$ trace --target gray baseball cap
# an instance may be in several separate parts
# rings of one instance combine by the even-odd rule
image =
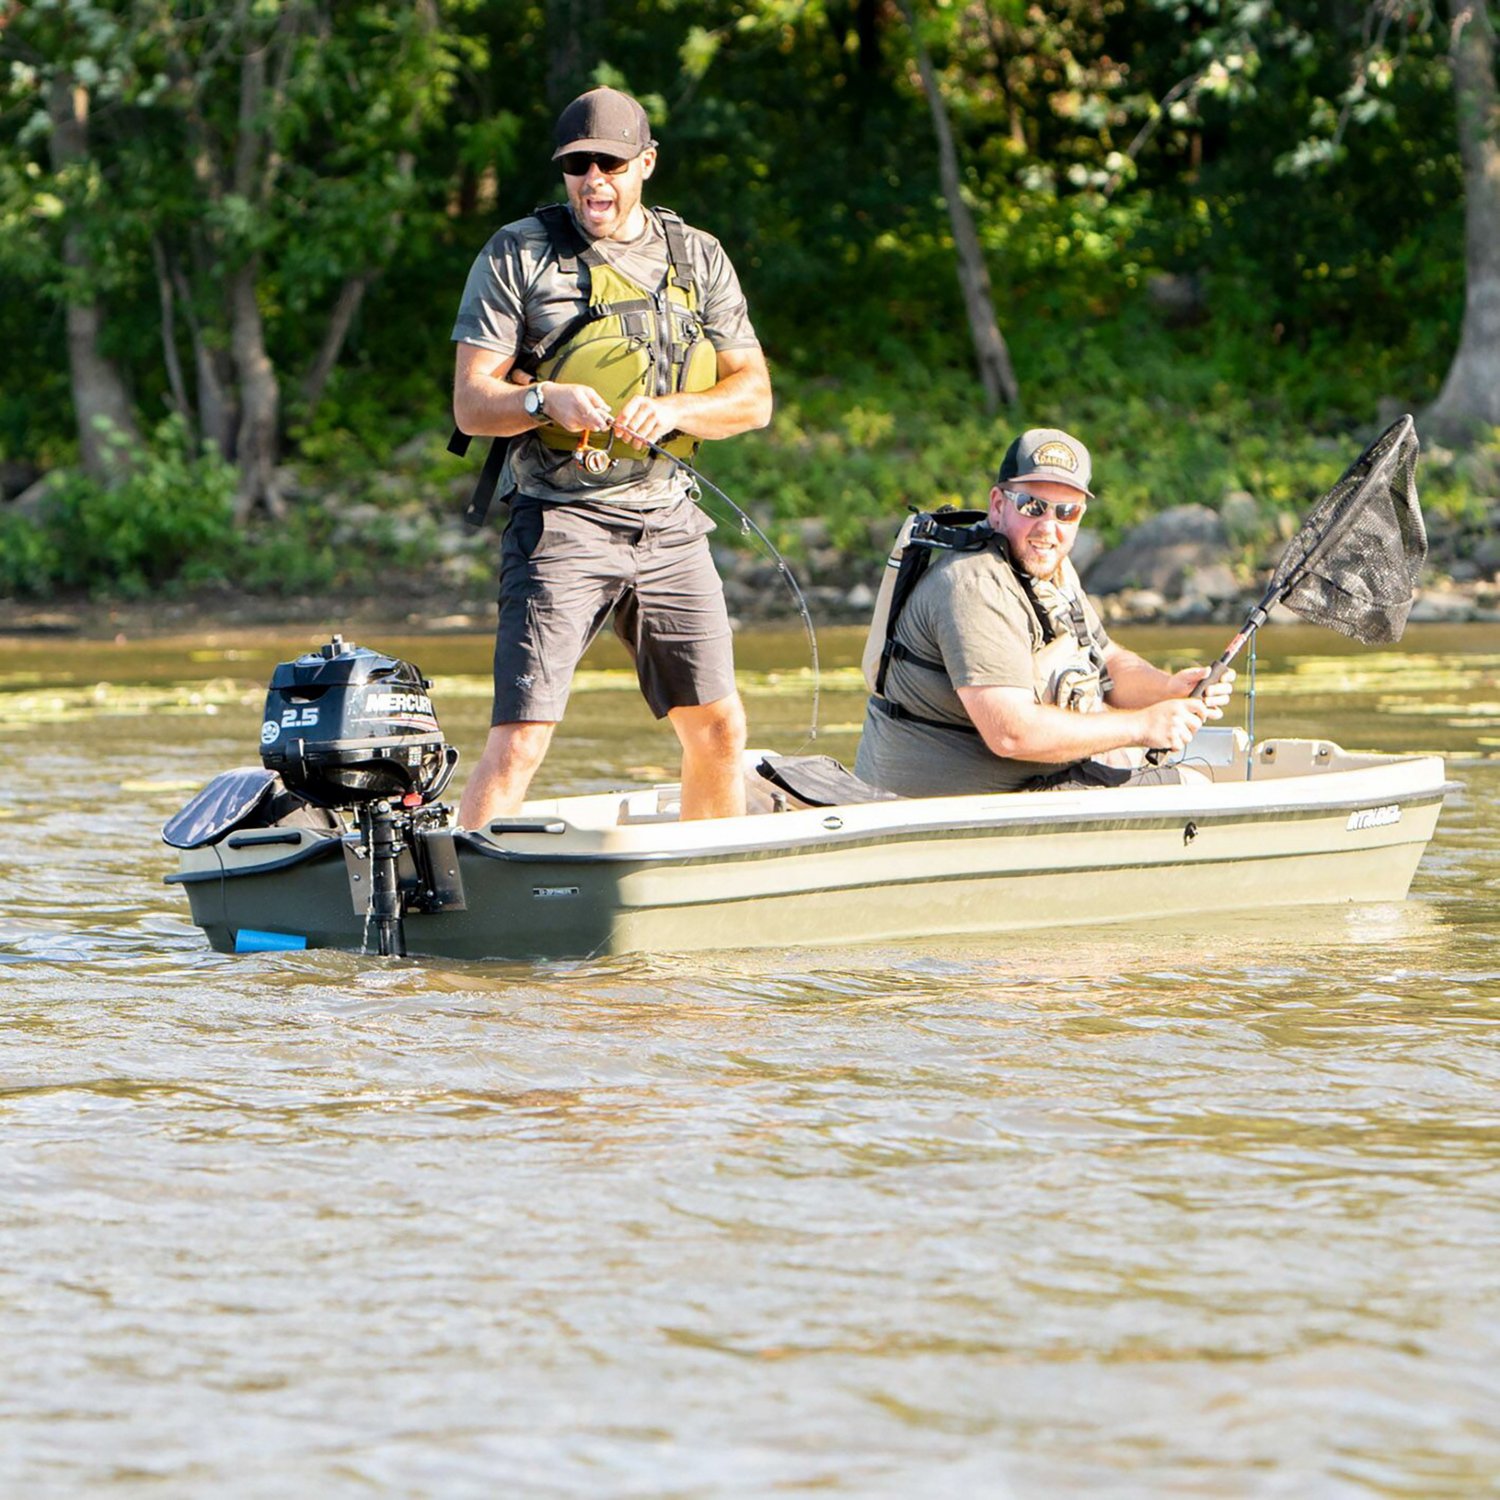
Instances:
[[[1070,486],[1093,498],[1089,485],[1091,478],[1091,460],[1087,448],[1075,438],[1060,429],[1043,429],[1026,430],[1007,449],[999,469],[998,481],[1000,485],[1031,480],[1050,481]]]
[[[582,94],[565,107],[556,122],[553,161],[571,152],[597,152],[625,159],[633,159],[654,143],[645,109],[631,96],[608,87],[600,87]]]

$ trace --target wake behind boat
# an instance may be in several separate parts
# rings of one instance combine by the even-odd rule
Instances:
[[[180,868],[166,878],[187,890],[194,919],[218,951],[310,947],[479,959],[581,958],[600,954],[842,944],[1139,920],[1291,905],[1404,899],[1449,788],[1440,756],[1350,754],[1328,741],[1285,739],[1251,745],[1240,729],[1203,729],[1183,757],[1209,779],[1179,785],[898,799],[865,787],[827,757],[746,756],[751,813],[738,818],[680,822],[676,784],[539,800],[479,831],[458,831],[438,797],[457,757],[444,745],[417,669],[336,640],[278,671],[267,703],[262,767],[218,777],[168,824],[163,836],[180,850]]]

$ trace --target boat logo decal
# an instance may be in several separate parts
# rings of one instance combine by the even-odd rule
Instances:
[[[261,742],[265,745],[275,744],[280,735],[280,726],[274,719],[268,719],[263,722],[261,732]]]
[[[430,698],[424,693],[396,691],[377,691],[366,694],[363,704],[364,713],[369,716],[393,717],[414,715],[428,717],[433,716],[433,708]]]
[[[534,898],[543,899],[566,898],[576,897],[581,893],[578,886],[539,886],[532,888],[532,894]]]
[[[1391,804],[1383,807],[1359,810],[1351,814],[1347,823],[1347,831],[1354,831],[1385,826],[1397,823],[1401,820],[1401,809],[1399,805]]]

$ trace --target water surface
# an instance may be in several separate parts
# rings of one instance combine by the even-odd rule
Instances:
[[[156,830],[197,784],[228,765],[252,763],[265,676],[315,635],[110,644],[10,642],[0,674],[0,1336],[0,1490],[11,1496],[695,1496],[1473,1496],[1500,1488],[1500,1071],[1495,879],[1500,856],[1500,631],[1413,629],[1397,651],[1362,652],[1321,631],[1266,631],[1257,730],[1331,737],[1351,748],[1442,750],[1457,783],[1408,902],[978,941],[514,966],[385,961],[338,954],[215,956],[189,921]],[[594,657],[543,780],[557,792],[649,780],[672,766],[671,746],[608,650]],[[428,671],[444,725],[472,764],[488,718],[488,639],[369,638]],[[811,716],[804,642],[794,634],[747,638],[740,650],[756,742],[794,751]],[[820,748],[851,763],[861,708],[853,634],[825,635]],[[1217,635],[1132,632],[1128,644],[1182,663],[1216,653]]]

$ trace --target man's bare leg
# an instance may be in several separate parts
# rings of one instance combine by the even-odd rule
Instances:
[[[524,800],[532,778],[544,759],[556,726],[553,722],[529,721],[492,726],[481,756],[465,786],[458,813],[458,826],[470,830],[482,829],[492,818],[516,812]]]
[[[683,749],[681,811],[682,820],[745,815],[746,806],[742,757],[746,741],[746,721],[742,703],[737,693],[709,704],[670,709],[668,717]]]

